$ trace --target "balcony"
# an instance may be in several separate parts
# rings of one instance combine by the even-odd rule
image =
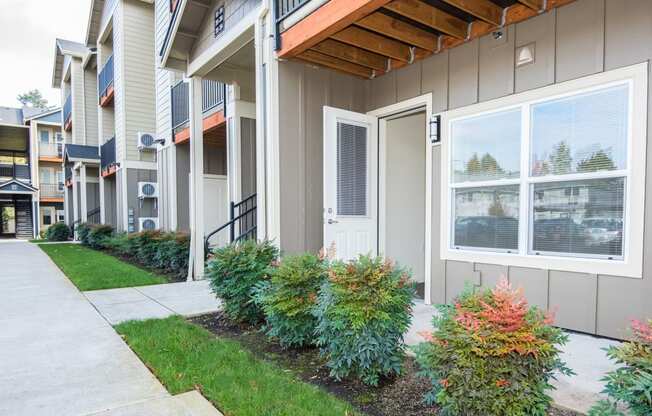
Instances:
[[[64,197],[64,183],[41,183],[39,187],[40,191],[40,200],[48,202],[62,202]]]
[[[172,128],[176,143],[180,141],[176,134],[188,124],[190,118],[189,105],[189,84],[182,81],[172,87],[171,92],[172,124]],[[208,80],[203,80],[202,85],[202,110],[205,120],[210,116],[219,112],[219,107],[223,107],[226,88],[225,84],[216,81]],[[224,118],[223,110],[220,115]],[[181,136],[186,136],[186,134],[181,134]]]
[[[98,76],[98,88],[99,104],[103,107],[111,105],[113,101],[114,95],[114,72],[113,55],[108,58],[108,59]]]
[[[64,130],[67,131],[71,131],[72,127],[71,110],[72,112],[72,97],[70,93],[66,99],[63,108],[63,112]]]
[[[110,176],[115,173],[117,169],[116,160],[116,155],[115,136],[105,142],[100,149],[101,169],[101,173],[102,177]]]
[[[39,143],[39,160],[47,162],[61,162],[63,155],[63,143]]]

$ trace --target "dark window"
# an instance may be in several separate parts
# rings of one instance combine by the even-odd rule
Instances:
[[[43,224],[46,225],[51,225],[52,223],[52,218],[50,214],[44,214],[43,219]]]

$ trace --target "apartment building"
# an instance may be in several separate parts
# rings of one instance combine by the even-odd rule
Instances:
[[[63,142],[60,123],[61,117],[61,109],[35,109],[30,107],[16,108],[0,107],[0,238],[10,238],[31,239],[46,231],[49,226],[64,219],[63,164],[62,166]]]
[[[71,226],[81,223],[100,223],[99,166],[100,162],[98,145],[97,88],[96,63],[94,52],[82,44],[61,39],[55,41],[55,56],[52,77],[52,86],[61,90],[62,104],[61,119],[64,147],[63,159],[65,188],[64,195],[64,207],[66,223]]]
[[[555,0],[541,1],[485,0],[472,2],[423,0],[176,1],[156,0],[160,66],[182,74],[189,88],[190,186],[195,276],[202,275],[203,225],[206,199],[214,195],[202,186],[205,136],[202,106],[204,79],[228,84],[225,108],[228,196],[236,209],[228,218],[237,220],[239,204],[254,189],[257,238],[274,239],[287,254],[334,245],[340,258],[348,259],[364,252],[386,255],[409,267],[426,303],[450,302],[468,282],[480,287],[492,287],[502,274],[525,289],[532,304],[558,310],[557,321],[565,328],[618,338],[624,337],[628,319],[652,315],[649,229],[652,216],[644,203],[650,186],[645,174],[652,161],[647,157],[650,134],[648,82],[652,55],[652,4],[644,0]],[[252,228],[231,222],[231,239]],[[163,120],[158,134],[165,134],[167,121]]]

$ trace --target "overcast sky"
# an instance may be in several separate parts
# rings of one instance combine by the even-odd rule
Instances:
[[[39,89],[50,104],[60,105],[60,90],[51,88],[55,41],[56,37],[84,43],[91,0],[0,0],[1,11],[0,16],[0,106],[17,107],[21,104],[16,100],[16,95],[35,88]]]

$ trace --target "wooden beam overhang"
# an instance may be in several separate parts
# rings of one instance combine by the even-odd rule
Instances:
[[[467,42],[561,6],[571,3],[576,0],[518,0],[507,8],[500,7],[501,2],[490,0],[441,0],[434,2],[427,0],[331,0],[285,31],[281,37],[281,50],[277,51],[280,58],[296,58],[312,64],[368,79],[402,67],[429,56],[460,45]]]

